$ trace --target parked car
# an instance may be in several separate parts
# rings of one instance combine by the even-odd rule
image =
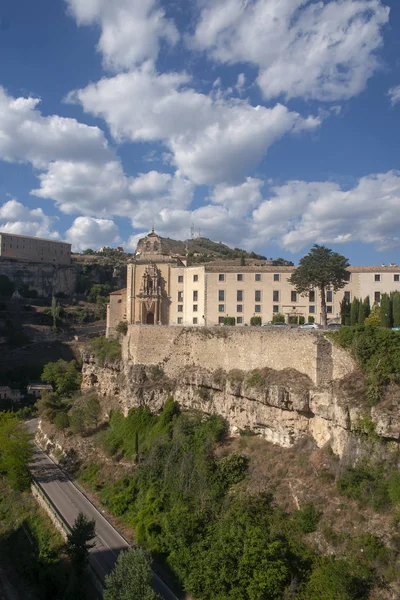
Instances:
[[[339,330],[342,326],[341,324],[337,323],[330,323],[332,324],[328,324],[327,327],[330,330]]]
[[[392,327],[392,331],[400,331],[400,327]]]
[[[306,323],[299,326],[299,329],[309,329],[307,330],[316,329],[320,329],[320,327],[318,324],[314,323]]]

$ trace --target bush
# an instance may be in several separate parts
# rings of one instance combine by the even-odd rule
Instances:
[[[285,317],[284,315],[280,313],[277,313],[273,315],[272,322],[275,323],[285,323]]]
[[[385,509],[390,506],[390,502],[388,482],[384,475],[383,469],[378,467],[373,468],[365,465],[361,465],[356,467],[351,467],[345,470],[343,474],[337,479],[337,488],[339,492],[346,496],[359,502],[361,506],[371,505],[375,511],[380,511]]]
[[[60,411],[56,413],[56,414],[53,422],[57,429],[62,430],[67,429],[69,426],[69,419],[68,414],[64,411]]]
[[[299,319],[299,325],[301,325],[305,323],[305,318],[304,316],[300,316]]]
[[[316,531],[319,522],[320,514],[313,504],[308,504],[298,510],[294,514],[294,521],[298,526],[301,532],[305,534],[310,533]]]
[[[351,572],[349,566],[345,561],[335,559],[330,557],[322,560],[320,565],[312,573],[302,596],[304,600],[353,600],[367,598],[367,586],[366,582],[354,576]]]
[[[250,320],[250,325],[253,326],[261,326],[262,322],[262,321],[261,317],[257,316],[252,316]]]
[[[114,339],[110,339],[102,336],[102,337],[95,338],[89,342],[89,347],[94,353],[96,358],[102,366],[106,361],[111,363],[115,362],[121,358],[121,349],[119,341]]]
[[[315,320],[314,316],[310,315],[308,317],[308,323],[314,323],[315,321]]]
[[[236,321],[235,317],[231,317],[227,316],[228,317],[224,317],[223,324],[227,326],[234,326],[236,325]]]
[[[264,379],[259,371],[253,371],[251,375],[247,378],[245,382],[248,387],[260,387],[264,386],[265,382]]]
[[[128,322],[126,321],[120,321],[116,327],[116,332],[121,335],[126,335],[128,330]]]
[[[68,362],[59,358],[59,361],[47,363],[44,367],[41,377],[41,381],[51,384],[55,392],[59,395],[64,394],[68,394],[75,390],[79,389],[81,381],[81,374],[78,368],[76,361],[72,361]]]

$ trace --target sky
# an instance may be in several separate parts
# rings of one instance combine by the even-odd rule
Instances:
[[[297,262],[317,242],[343,254],[355,265],[400,262],[400,0],[46,0],[14,0],[0,5],[0,231],[71,241],[74,250],[120,245],[133,252],[138,239],[154,227],[160,235],[180,239],[189,239],[191,231],[218,242]]]

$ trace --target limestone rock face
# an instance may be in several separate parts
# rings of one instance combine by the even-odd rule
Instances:
[[[76,292],[77,271],[74,265],[54,265],[50,263],[43,264],[39,263],[22,262],[14,260],[8,260],[4,258],[0,260],[0,275],[5,275],[15,283],[16,290],[26,285],[31,290],[35,290],[40,297],[50,297],[55,294],[60,293],[70,295]]]
[[[118,400],[119,405],[126,414],[131,407],[147,406],[154,412],[159,411],[171,393],[183,408],[200,410],[207,414],[217,413],[226,420],[233,435],[247,430],[275,443],[288,448],[306,435],[311,436],[319,447],[329,443],[336,454],[343,456],[348,448],[354,445],[355,431],[361,418],[370,417],[376,425],[376,434],[400,443],[400,400],[383,403],[371,409],[365,402],[364,380],[350,357],[346,359],[345,352],[328,346],[330,342],[320,337],[308,338],[294,333],[292,338],[282,338],[286,345],[282,369],[275,368],[276,353],[279,349],[279,338],[262,332],[230,332],[223,335],[219,330],[214,341],[211,332],[176,332],[177,328],[159,328],[141,329],[136,335],[136,346],[132,345],[129,335],[122,348],[122,358],[118,363],[99,366],[91,355],[85,355],[83,363],[83,389],[95,388],[100,395]],[[257,343],[260,351],[257,369],[255,353],[251,358],[249,371],[233,367],[245,365],[245,344],[253,345]],[[304,354],[294,362],[296,369],[288,366],[291,362],[290,354],[307,345],[309,352],[309,362]],[[211,350],[215,345],[214,369],[207,353],[203,338],[211,342]],[[238,349],[230,361],[229,357],[237,341],[241,342],[242,359]],[[149,345],[156,334],[159,345]]]

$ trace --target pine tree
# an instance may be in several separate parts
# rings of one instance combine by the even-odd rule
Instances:
[[[392,308],[393,326],[396,327],[400,327],[400,292],[394,292],[392,295]]]
[[[381,321],[383,326],[389,328],[392,326],[392,315],[390,298],[388,294],[385,293],[381,295],[381,300],[380,304],[381,312],[380,311]]]
[[[359,299],[358,298],[354,298],[351,304],[350,315],[350,324],[353,326],[358,324],[359,309],[360,303]]]

